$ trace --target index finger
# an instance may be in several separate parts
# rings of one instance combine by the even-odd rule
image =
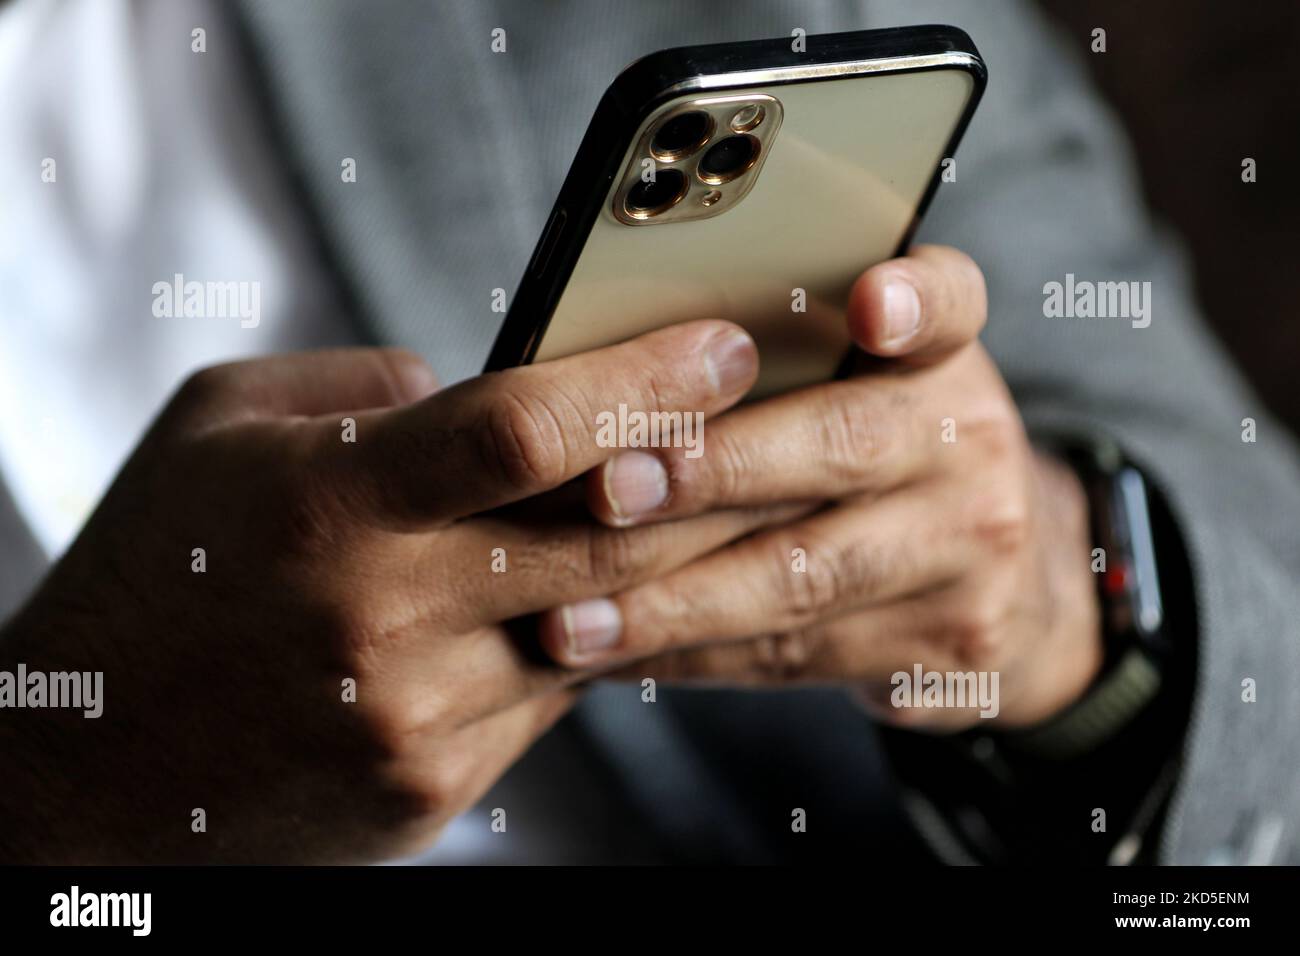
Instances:
[[[382,520],[428,526],[488,510],[550,490],[596,466],[619,450],[602,421],[636,412],[663,429],[681,425],[686,415],[713,416],[738,401],[757,378],[758,357],[754,342],[738,325],[709,319],[665,328],[613,346],[551,362],[482,375],[401,409],[356,415],[356,444],[334,451],[345,481],[363,492],[363,501]],[[337,430],[329,436],[338,444]]]

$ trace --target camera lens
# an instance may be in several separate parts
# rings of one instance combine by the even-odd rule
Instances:
[[[703,145],[712,133],[712,119],[705,113],[698,110],[679,114],[666,121],[656,132],[651,143],[651,152],[662,161],[671,162],[688,155]]]
[[[699,177],[708,184],[717,185],[734,179],[752,166],[758,157],[759,143],[753,136],[735,135],[726,137],[713,145],[699,161]]]
[[[639,180],[629,191],[625,199],[625,208],[630,215],[640,219],[649,218],[662,212],[677,203],[687,191],[687,178],[681,171],[674,169],[659,169],[653,181]]]

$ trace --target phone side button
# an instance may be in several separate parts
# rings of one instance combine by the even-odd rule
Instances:
[[[543,236],[535,252],[529,270],[534,276],[539,277],[545,274],[551,256],[558,242],[567,218],[566,209],[560,208],[553,214],[544,231]]]

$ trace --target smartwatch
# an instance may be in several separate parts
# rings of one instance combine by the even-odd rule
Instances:
[[[1021,751],[1064,760],[1097,748],[1128,725],[1159,693],[1171,650],[1167,629],[1148,485],[1140,470],[1124,458],[1117,445],[1107,440],[1052,444],[1055,453],[1074,468],[1088,497],[1093,548],[1089,559],[1095,578],[1103,631],[1104,659],[1102,670],[1084,696],[1060,714],[1032,728],[1001,733],[1002,741]]]

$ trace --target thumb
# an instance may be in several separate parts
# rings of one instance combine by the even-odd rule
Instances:
[[[948,247],[925,245],[914,248],[907,256],[878,264],[861,275],[851,290],[847,313],[848,327],[856,344],[869,355],[900,360],[909,365],[927,365],[939,360],[975,340],[986,322],[987,298],[983,274],[973,260],[964,253]]]

